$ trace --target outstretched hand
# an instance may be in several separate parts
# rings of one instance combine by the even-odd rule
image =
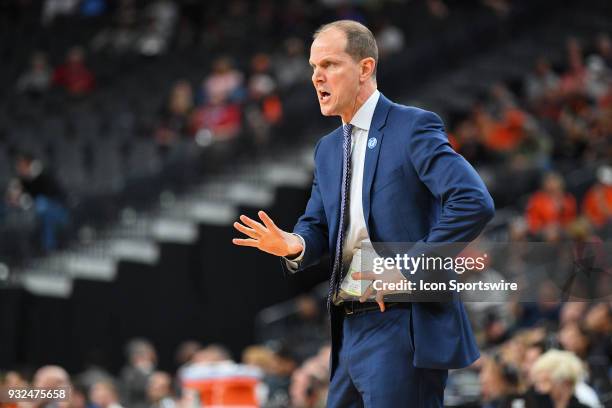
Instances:
[[[301,240],[295,235],[282,230],[278,228],[269,216],[263,211],[259,211],[258,215],[263,224],[244,215],[239,216],[242,223],[234,222],[233,227],[250,238],[234,238],[232,241],[235,245],[253,247],[276,256],[297,256],[302,252],[303,248]]]

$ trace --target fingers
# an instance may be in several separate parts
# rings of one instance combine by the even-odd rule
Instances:
[[[237,230],[243,233],[249,237],[255,239],[259,238],[260,234],[252,228],[249,228],[235,221],[233,225],[236,230]]]
[[[352,278],[356,280],[376,280],[381,279],[381,275],[373,272],[369,272],[366,271],[362,272],[356,272],[352,274]]]
[[[384,301],[384,296],[382,292],[378,292],[376,295],[376,301],[378,304],[381,312],[385,312],[386,309]]]
[[[366,289],[363,294],[359,299],[360,302],[363,303],[367,301],[371,297],[375,294],[375,300],[377,303],[381,312],[385,312],[386,308],[384,301],[384,291],[376,291],[371,283]]]
[[[267,232],[265,227],[260,223],[244,215],[240,215],[240,220],[245,224],[252,228],[260,234],[264,234]]]
[[[277,230],[279,229],[275,224],[271,218],[263,211],[258,211],[258,215],[263,222],[266,227],[271,230]]]
[[[258,245],[258,241],[254,239],[243,239],[235,238],[231,240],[235,245],[242,246],[253,247],[257,247]]]
[[[359,300],[361,303],[365,302],[376,293],[376,291],[371,284],[366,288],[366,289],[362,295],[359,299]]]

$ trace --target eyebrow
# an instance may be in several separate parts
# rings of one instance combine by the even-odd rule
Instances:
[[[327,57],[329,58],[325,58],[320,61],[320,65],[325,64],[323,63],[328,63],[332,62],[336,63],[340,63],[340,61],[339,59],[331,58]],[[313,61],[309,61],[309,65],[313,68],[317,65],[312,62]]]

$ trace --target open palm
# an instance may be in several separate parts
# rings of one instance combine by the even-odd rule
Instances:
[[[287,256],[299,254],[303,248],[301,241],[298,237],[277,227],[270,217],[263,211],[259,211],[258,215],[263,224],[244,215],[239,216],[243,224],[236,222],[232,226],[250,238],[234,238],[232,241],[235,245],[253,247],[257,248],[262,251],[278,256]]]

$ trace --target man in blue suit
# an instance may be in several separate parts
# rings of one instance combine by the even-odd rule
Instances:
[[[331,380],[327,407],[390,407],[442,407],[447,370],[468,366],[480,356],[462,302],[456,298],[443,302],[385,302],[385,298],[370,287],[360,301],[339,301],[338,292],[354,253],[365,242],[414,242],[422,244],[472,241],[494,214],[493,202],[482,181],[473,168],[449,146],[441,119],[434,113],[393,103],[377,91],[376,74],[378,55],[375,39],[369,29],[356,22],[343,20],[324,25],[315,33],[310,56],[313,73],[312,77],[323,116],[341,116],[343,125],[319,141],[315,149],[315,171],[311,195],[304,214],[298,221],[292,233],[280,230],[263,210],[258,213],[261,223],[242,215],[233,226],[249,238],[232,240],[237,245],[250,246],[281,257],[286,270],[297,272],[317,263],[326,252],[332,256],[329,300],[332,330]],[[396,282],[405,278],[399,270],[384,273],[384,281]],[[354,279],[372,279],[371,271],[353,274]],[[375,294],[376,302],[364,302],[368,294]]]

